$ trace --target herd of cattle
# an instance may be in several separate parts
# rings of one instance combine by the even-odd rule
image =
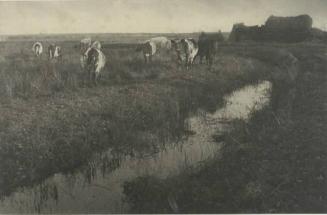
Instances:
[[[200,64],[204,56],[208,65],[211,65],[213,61],[213,57],[216,50],[217,50],[218,44],[224,40],[221,34],[218,36],[212,36],[202,33],[199,37],[198,41],[192,38],[174,39],[169,39],[166,37],[156,37],[148,40],[137,45],[136,51],[143,53],[145,63],[151,62],[154,55],[163,51],[169,53],[173,52],[176,55],[178,63],[184,64],[188,70],[193,64],[198,55],[200,58]],[[92,42],[91,38],[85,38],[80,41],[80,64],[81,68],[91,83],[97,84],[100,74],[106,63],[106,58],[102,50],[101,42],[97,41]],[[54,44],[50,44],[47,53],[49,60],[56,59],[61,59],[62,55],[61,47]],[[40,57],[43,52],[43,47],[41,42],[34,42],[32,49],[35,56]]]

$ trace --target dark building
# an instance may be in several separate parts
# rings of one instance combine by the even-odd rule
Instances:
[[[230,35],[229,40],[233,42],[248,41],[280,42],[293,43],[297,42],[310,41],[316,39],[325,40],[326,36],[326,32],[320,31],[322,30],[312,28],[313,20],[309,15],[299,15],[301,16],[289,17],[284,17],[270,16],[267,20],[263,26],[247,26],[242,23],[235,24]]]

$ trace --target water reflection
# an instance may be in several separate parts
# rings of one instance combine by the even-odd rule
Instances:
[[[246,119],[252,111],[259,109],[269,101],[268,95],[271,85],[269,82],[263,82],[254,86],[249,86],[237,91],[225,98],[226,103],[225,107],[218,110],[212,114],[199,110],[196,115],[188,119],[189,129],[193,135],[187,136],[177,143],[166,144],[166,147],[154,155],[138,157],[138,156],[121,155],[111,150],[104,153],[95,155],[93,159],[87,165],[76,171],[76,173],[67,175],[60,174],[56,174],[42,183],[32,188],[22,188],[18,191],[7,197],[0,203],[0,213],[17,213],[22,212],[27,213],[31,212],[33,213],[37,212],[46,213],[50,212],[57,213],[123,213],[128,211],[128,206],[123,200],[123,183],[139,176],[152,175],[161,178],[165,178],[176,174],[191,166],[197,165],[215,156],[221,145],[213,140],[212,136],[218,133],[224,133],[228,128],[228,121],[237,118],[241,118]]]

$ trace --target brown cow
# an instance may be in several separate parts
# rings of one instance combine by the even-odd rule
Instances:
[[[213,33],[210,34],[202,32],[199,37],[198,43],[199,47],[199,50],[197,56],[201,57],[200,58],[200,64],[202,64],[203,57],[205,57],[206,61],[206,62],[208,65],[212,65],[214,56],[218,47],[218,45],[219,43],[224,41],[224,38],[221,32],[216,33],[212,34]]]

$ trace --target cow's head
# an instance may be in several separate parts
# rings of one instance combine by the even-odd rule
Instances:
[[[182,42],[183,38],[182,40],[174,39],[176,40],[171,40],[172,47],[175,51],[180,52],[182,47]]]
[[[79,46],[80,50],[80,53],[83,54],[86,52],[89,47],[89,46],[86,45],[82,43],[80,43],[80,48]]]
[[[136,52],[138,52],[142,51],[143,47],[143,44],[138,44],[135,49]]]
[[[183,58],[183,49],[184,51],[183,44],[183,40],[184,39],[180,40],[174,39],[176,40],[171,40],[172,48],[175,52],[177,59],[178,62],[181,63]]]
[[[80,49],[81,54],[83,54],[87,51],[90,46],[91,48],[91,39],[87,38],[82,40],[81,39],[79,47]]]

